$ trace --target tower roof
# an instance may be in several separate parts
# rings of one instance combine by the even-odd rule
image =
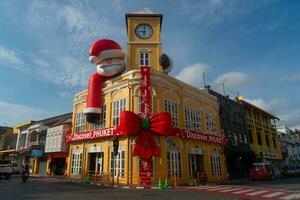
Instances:
[[[128,28],[128,22],[127,18],[130,17],[156,17],[160,18],[160,27],[162,26],[163,14],[159,13],[156,13],[152,11],[148,8],[145,7],[141,9],[133,12],[127,13],[125,14],[126,26],[127,30]]]

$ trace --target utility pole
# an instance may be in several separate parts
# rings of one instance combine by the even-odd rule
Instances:
[[[204,88],[206,84],[205,79],[205,73],[203,71],[203,80]]]
[[[226,95],[225,92],[225,86],[223,82],[222,86],[223,90],[223,95],[225,96]]]

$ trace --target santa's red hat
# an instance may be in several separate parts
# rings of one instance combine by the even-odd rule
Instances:
[[[125,52],[123,51],[122,50],[118,43],[115,42],[115,41],[107,39],[102,39],[93,43],[93,44],[90,49],[89,54],[89,61],[94,64],[100,61],[111,58],[125,58]]]

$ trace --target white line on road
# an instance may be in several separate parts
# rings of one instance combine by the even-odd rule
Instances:
[[[233,188],[231,187],[219,187],[217,188],[207,189],[208,191],[212,191],[223,190]]]
[[[230,192],[240,190],[245,188],[232,188],[234,189],[229,189],[218,191],[221,192]]]
[[[249,196],[254,196],[260,194],[266,193],[270,191],[265,190],[261,190],[259,191],[254,192],[245,194]]]
[[[235,192],[232,193],[236,194],[240,194],[252,191],[256,190],[254,189],[246,189],[248,190],[243,190]]]
[[[281,198],[279,199],[286,200],[295,200],[300,198],[300,193],[296,194],[292,194]]]
[[[282,192],[273,192],[275,193],[268,194],[263,196],[263,197],[270,198],[275,197],[286,193]]]

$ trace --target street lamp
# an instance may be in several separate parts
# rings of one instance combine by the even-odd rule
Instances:
[[[114,179],[115,173],[114,175],[115,167],[115,156],[116,156],[118,155],[119,141],[118,137],[115,137],[113,140],[113,156],[112,171],[112,184],[114,187]]]

